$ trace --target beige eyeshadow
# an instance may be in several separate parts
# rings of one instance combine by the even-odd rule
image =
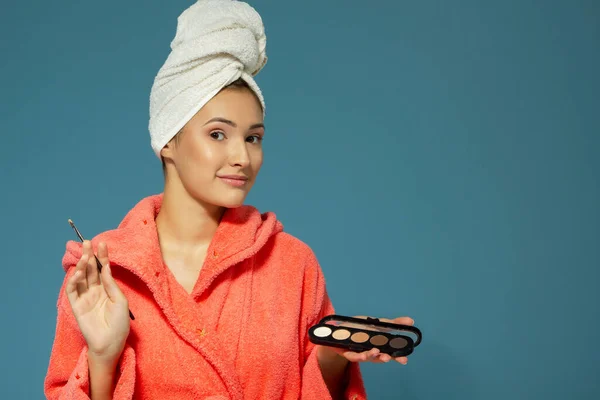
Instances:
[[[405,347],[408,343],[406,339],[402,338],[395,338],[390,341],[390,346],[394,348],[399,349]]]
[[[344,340],[348,338],[351,334],[348,330],[344,329],[339,329],[335,331],[332,336],[336,339],[339,340]]]
[[[352,335],[351,340],[357,343],[361,343],[365,342],[369,339],[369,335],[367,333],[361,332],[357,332]]]
[[[377,335],[373,337],[372,337],[370,341],[372,345],[380,346],[385,345],[388,341],[387,337],[386,337],[382,335]]]

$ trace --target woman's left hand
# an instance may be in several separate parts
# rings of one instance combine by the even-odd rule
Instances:
[[[408,363],[408,357],[398,357],[394,358],[387,354],[381,352],[376,348],[371,349],[371,350],[358,353],[334,347],[323,346],[322,350],[330,351],[339,355],[351,362],[362,362],[385,363],[394,360],[404,365]],[[412,326],[414,325],[414,320],[409,317],[399,317],[392,320],[383,318],[379,318],[379,321]],[[354,318],[366,319],[366,316],[358,316]]]

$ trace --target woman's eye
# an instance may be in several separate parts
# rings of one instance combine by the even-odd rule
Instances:
[[[214,131],[210,133],[210,136],[214,139],[219,140],[223,140],[225,137],[223,132],[218,131]]]
[[[258,135],[254,135],[249,137],[248,138],[248,139],[251,143],[256,144],[262,141],[262,137],[261,137]]]

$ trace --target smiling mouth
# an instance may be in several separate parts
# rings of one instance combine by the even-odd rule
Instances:
[[[225,183],[231,186],[238,187],[240,187],[246,185],[249,179],[247,177],[237,176],[219,176],[219,180],[220,179]]]

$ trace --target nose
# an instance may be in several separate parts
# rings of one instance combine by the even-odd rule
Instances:
[[[236,167],[243,168],[247,167],[250,163],[250,157],[248,149],[246,140],[242,138],[239,140],[231,140],[229,148],[229,161],[230,165]]]

